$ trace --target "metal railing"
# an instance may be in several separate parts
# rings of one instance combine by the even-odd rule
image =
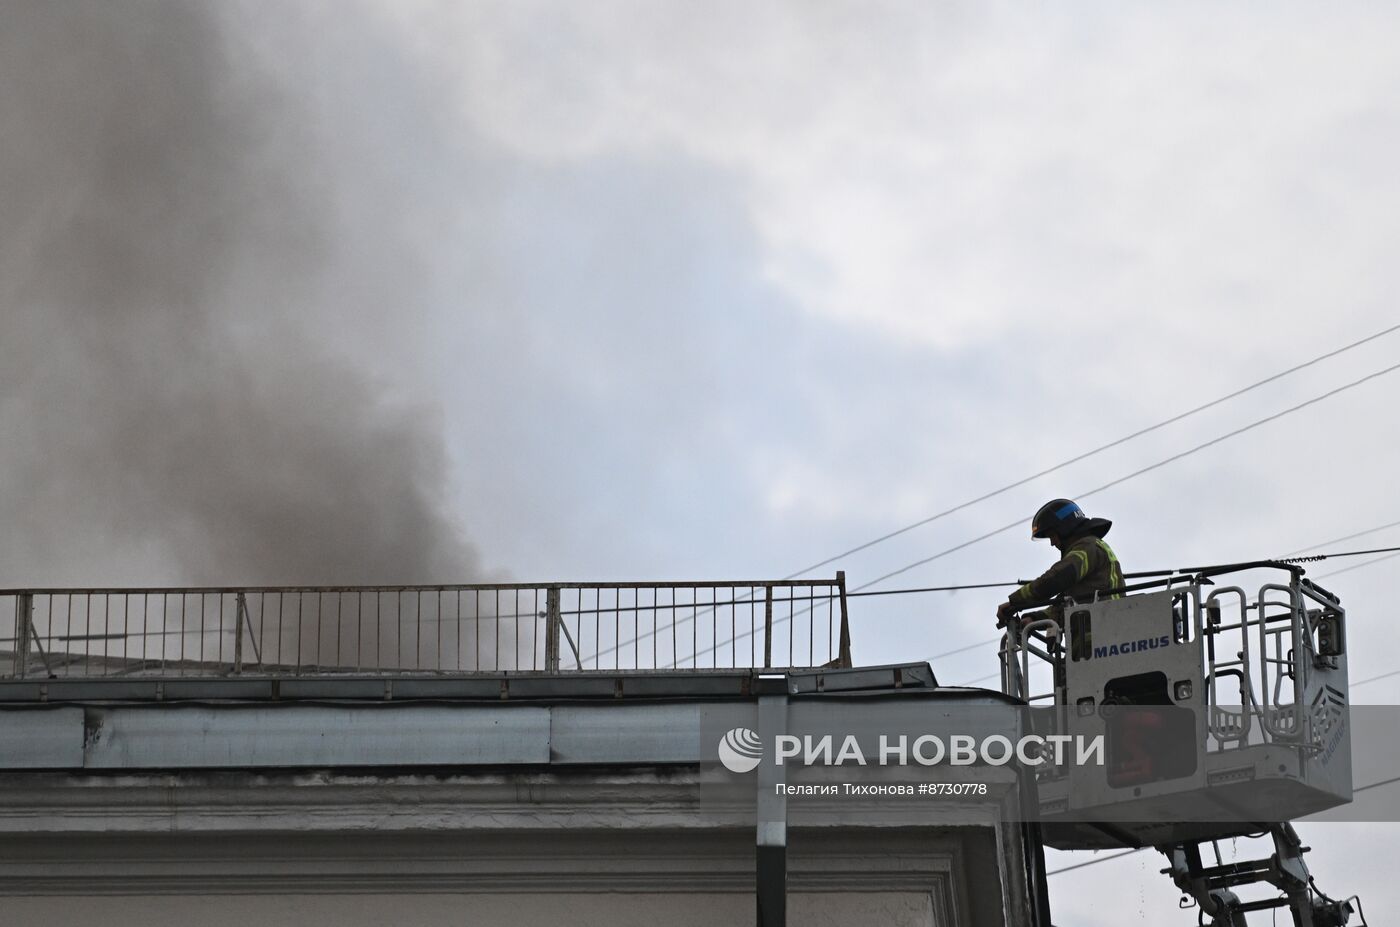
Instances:
[[[1336,657],[1343,645],[1340,640],[1327,641],[1329,627],[1339,634],[1345,623],[1345,610],[1336,598],[1295,575],[1288,584],[1264,583],[1253,598],[1240,586],[1215,587],[1201,604],[1199,632],[1206,636],[1208,646],[1206,679],[1209,729],[1213,746],[1221,749],[1253,742],[1295,742],[1305,738],[1311,707],[1306,700],[1313,674],[1338,667]],[[1339,694],[1345,687],[1345,678],[1337,681]],[[1228,688],[1221,685],[1223,680],[1233,680]],[[1233,601],[1235,609],[1228,609],[1226,603]]]
[[[851,665],[844,573],[832,579],[640,583],[479,584],[419,586],[273,587],[0,590],[0,678],[421,673],[431,674],[669,670]]]

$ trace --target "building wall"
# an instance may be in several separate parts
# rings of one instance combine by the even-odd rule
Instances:
[[[751,923],[754,915],[752,846],[746,834],[672,831],[646,834],[594,831],[576,834],[441,836],[365,833],[310,839],[302,835],[167,837],[140,835],[33,840],[8,844],[3,862],[6,916],[18,923],[41,923],[48,912],[64,911],[62,923],[116,925],[264,925],[491,924],[553,923],[586,925]],[[966,852],[962,842],[908,832],[849,839],[824,835],[793,847],[790,903],[794,923],[922,925],[972,923],[957,861]]]
[[[203,927],[308,927],[324,923],[343,927],[475,927],[479,925],[565,924],[580,927],[655,927],[660,923],[682,927],[707,927],[751,923],[755,915],[752,893],[666,895],[631,893],[552,895],[516,894],[482,895],[478,894],[238,895],[89,897],[37,897],[6,900],[6,915],[17,924],[87,924],[111,927],[154,927],[197,924]],[[789,897],[791,922],[817,927],[878,924],[894,927],[921,927],[947,922],[935,919],[933,898],[926,893],[799,893]]]
[[[364,703],[32,705],[0,712],[0,924],[236,925],[240,927],[551,923],[588,925],[753,923],[755,908],[755,785],[740,787],[738,800],[702,790],[702,763],[715,742],[700,735],[698,701],[546,705]],[[976,772],[993,790],[988,801],[929,803],[834,815],[788,806],[788,888],[790,924],[1033,925],[1025,873],[1031,848],[1005,811],[1016,797],[1017,771],[998,766]],[[818,698],[802,704],[801,715],[818,726],[851,707]]]

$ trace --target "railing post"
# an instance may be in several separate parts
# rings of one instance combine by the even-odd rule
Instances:
[[[755,778],[757,822],[756,839],[756,924],[760,927],[786,927],[787,877],[787,829],[788,819],[786,799],[781,790],[781,767],[761,761]],[[788,731],[788,711],[787,680],[785,676],[768,676],[755,680],[755,692],[758,696],[758,733],[762,742],[773,742]]]
[[[560,635],[559,631],[561,619],[560,608],[560,589],[556,586],[547,587],[546,604],[545,668],[547,672],[554,673],[560,672]]]
[[[772,636],[773,626],[772,617],[773,595],[773,587],[770,585],[765,587],[765,607],[764,630],[765,639],[764,648],[764,669],[772,667]]]
[[[837,584],[839,589],[840,609],[840,633],[838,659],[838,666],[844,668],[852,667],[852,659],[850,649],[850,635],[849,631],[845,573],[839,570],[836,575]]]
[[[242,666],[243,628],[244,617],[246,610],[245,596],[244,592],[237,592],[236,597],[235,625],[234,664],[233,671],[235,675],[241,674]]]
[[[32,593],[22,593],[16,596],[16,643],[14,659],[14,677],[23,679],[26,675],[32,624]]]

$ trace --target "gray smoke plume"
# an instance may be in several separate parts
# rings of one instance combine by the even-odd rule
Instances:
[[[375,344],[356,344],[355,327],[368,318],[386,332],[414,305],[412,272],[385,264],[366,270],[345,256],[339,223],[349,179],[338,173],[333,118],[259,70],[244,20],[250,8],[211,3],[9,0],[0,6],[0,512],[0,582],[9,585],[464,582],[478,575],[477,555],[443,511],[446,468],[439,431],[430,412],[398,398],[375,361]]]

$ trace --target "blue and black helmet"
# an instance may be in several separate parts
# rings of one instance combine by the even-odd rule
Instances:
[[[1031,528],[1031,537],[1038,539],[1055,538],[1068,539],[1088,532],[1102,539],[1113,525],[1111,521],[1101,518],[1091,518],[1084,513],[1078,504],[1068,499],[1060,498],[1052,500],[1041,507],[1034,516]]]

